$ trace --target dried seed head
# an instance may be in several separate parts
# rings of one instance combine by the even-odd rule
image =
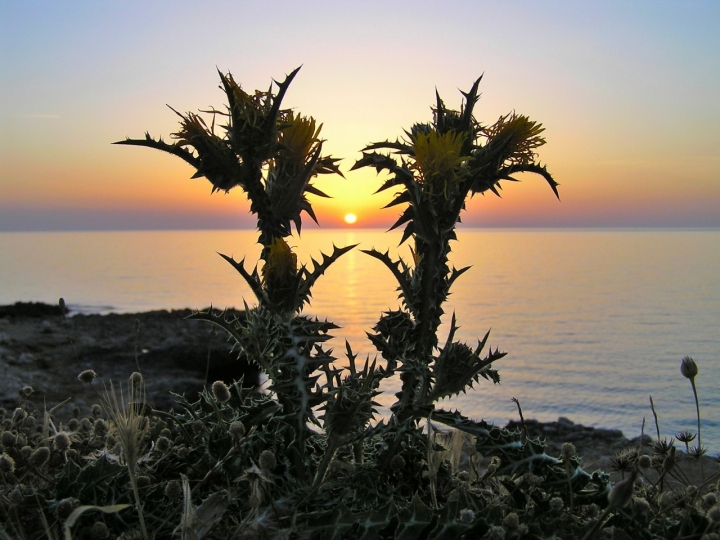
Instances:
[[[8,495],[8,498],[12,504],[20,504],[24,498],[20,488],[17,484],[13,489]]]
[[[101,415],[102,411],[101,405],[97,404],[93,404],[91,409],[93,417],[97,418]]]
[[[697,375],[699,371],[697,365],[694,360],[690,357],[686,355],[681,361],[680,371],[683,376],[691,380],[693,380]]]
[[[15,462],[10,456],[5,453],[0,455],[0,473],[13,473],[15,466]]]
[[[78,454],[77,450],[71,448],[67,450],[66,455],[67,459],[70,460],[76,460],[78,456]]]
[[[99,418],[94,422],[93,426],[95,433],[99,435],[102,435],[108,432],[108,428],[106,423],[104,419],[100,418]]]
[[[549,503],[552,510],[557,511],[561,510],[563,508],[564,504],[562,498],[558,497],[554,497],[550,499]]]
[[[22,458],[26,461],[28,461],[32,452],[32,447],[26,445],[21,448],[19,452]]]
[[[651,468],[652,464],[652,460],[650,456],[646,454],[644,454],[639,458],[638,462],[639,466],[643,469],[647,469]]]
[[[56,512],[58,518],[63,519],[67,518],[79,504],[79,502],[76,498],[69,498],[63,499],[57,503]]]
[[[519,525],[519,518],[517,513],[513,512],[507,514],[503,520],[503,526],[512,531],[518,529]]]
[[[69,420],[68,424],[68,428],[72,431],[78,430],[79,422],[77,418],[73,418]]]
[[[89,369],[82,372],[78,375],[78,379],[83,383],[87,384],[91,384],[97,376],[93,369]]]
[[[716,493],[712,492],[708,492],[703,498],[703,504],[707,507],[711,507],[715,505],[718,501]]]
[[[720,521],[720,506],[716,505],[717,506],[713,506],[708,512],[707,515],[708,519],[714,523],[719,523]]]
[[[28,385],[22,388],[22,394],[27,397],[31,395],[33,392],[34,391],[32,387]]]
[[[647,514],[650,510],[650,506],[648,502],[645,498],[638,498],[634,500],[634,509],[636,513]]]
[[[72,411],[73,418],[77,418],[79,415],[81,411],[79,407],[77,407],[77,406],[73,408]]]
[[[466,508],[461,510],[459,514],[460,520],[463,523],[472,523],[475,517],[475,514],[473,510]]]
[[[176,448],[176,453],[177,457],[181,460],[186,460],[189,454],[189,450],[186,446],[181,446]]]
[[[406,460],[401,455],[397,454],[392,457],[389,464],[391,469],[396,471],[400,471],[404,469],[406,464]]]
[[[275,454],[270,450],[264,450],[260,455],[258,461],[258,465],[263,471],[270,472],[275,469],[277,463]]]
[[[12,418],[14,423],[18,423],[24,421],[27,417],[27,413],[24,409],[20,408],[16,408],[14,411],[13,416]]]
[[[242,438],[246,433],[246,429],[244,425],[241,421],[236,421],[231,423],[228,430],[230,434],[234,437],[238,438]]]
[[[500,526],[492,526],[486,534],[486,538],[490,540],[504,540],[506,533],[504,527]]]
[[[171,446],[171,442],[166,436],[161,436],[157,439],[155,447],[157,451],[164,454],[169,450]]]
[[[577,454],[575,444],[568,442],[562,444],[561,449],[561,454],[566,460],[576,455]]]
[[[230,392],[226,384],[222,381],[215,381],[212,385],[211,389],[214,399],[219,403],[224,403],[230,400]]]
[[[165,495],[168,499],[173,500],[179,499],[182,495],[182,487],[180,483],[175,480],[171,480],[166,484],[164,492]]]
[[[47,461],[50,455],[50,450],[46,447],[40,447],[35,450],[30,456],[29,461],[30,465],[37,467],[42,467]]]
[[[106,524],[102,522],[96,522],[90,529],[90,537],[95,540],[103,540],[109,536],[109,530]]]
[[[17,437],[15,433],[10,431],[3,431],[0,437],[0,441],[4,448],[9,448],[13,447],[16,443]]]
[[[53,445],[56,450],[63,452],[69,449],[71,442],[69,436],[64,432],[59,432],[54,436],[53,441]]]
[[[147,487],[151,484],[151,480],[148,476],[142,475],[137,477],[137,484],[139,488]]]
[[[90,419],[88,418],[83,418],[80,422],[79,426],[81,431],[89,432],[92,428],[92,423]]]
[[[635,481],[637,477],[637,470],[634,470],[629,477],[615,484],[608,494],[608,499],[610,507],[617,509],[624,507],[631,500]]]
[[[462,482],[469,482],[471,478],[470,473],[467,471],[461,471],[457,474],[457,478]]]
[[[160,436],[170,438],[172,435],[171,429],[165,428],[160,431]]]

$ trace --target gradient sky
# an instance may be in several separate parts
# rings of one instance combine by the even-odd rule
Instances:
[[[720,227],[720,2],[448,1],[325,1],[85,1],[0,1],[0,231],[173,228],[228,228],[252,225],[242,192],[211,195],[207,180],[189,180],[194,171],[178,158],[145,148],[111,146],[111,142],[150,133],[168,139],[178,122],[165,103],[181,111],[224,105],[216,68],[231,72],[246,90],[261,89],[303,64],[283,104],[324,122],[325,150],[344,159],[341,168],[347,172],[365,144],[398,136],[413,123],[428,120],[436,86],[448,106],[460,107],[458,88],[465,90],[484,72],[477,117],[487,124],[513,109],[545,124],[547,144],[539,155],[560,184],[561,203],[540,179],[529,174],[520,184],[504,184],[503,198],[476,196],[462,220],[467,224],[489,226]],[[378,211],[388,198],[372,195],[380,182],[371,169],[322,180],[318,185],[335,198],[329,203],[313,200],[323,226],[337,226],[346,212],[358,214],[357,226],[389,226],[399,210]]]

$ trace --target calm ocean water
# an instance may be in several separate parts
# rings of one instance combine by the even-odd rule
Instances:
[[[563,416],[584,424],[622,429],[628,438],[639,435],[643,418],[647,419],[646,432],[655,434],[647,396],[653,394],[663,436],[695,427],[695,412],[690,383],[679,374],[680,358],[690,354],[699,364],[698,388],[703,419],[703,442],[716,454],[720,449],[720,231],[462,230],[450,260],[457,266],[472,265],[472,269],[457,281],[448,305],[446,319],[455,309],[460,326],[459,337],[472,343],[492,327],[489,343],[510,354],[498,364],[503,382],[495,386],[483,380],[472,392],[443,404],[475,417],[502,424],[518,416],[511,397],[519,398],[525,416],[547,421]],[[0,304],[21,300],[54,303],[62,295],[73,309],[84,312],[132,312],[165,308],[242,307],[243,297],[252,303],[253,296],[243,281],[215,252],[255,261],[259,253],[254,231],[156,231],[142,232],[0,233]],[[358,352],[374,353],[364,333],[375,323],[380,312],[397,306],[395,286],[388,271],[378,262],[355,249],[337,262],[315,286],[310,312],[341,325],[335,345],[342,352],[345,337]],[[399,235],[373,230],[313,230],[294,240],[301,262],[337,246],[360,243],[359,248],[376,248],[397,253]],[[379,402],[390,405],[395,383],[391,382]],[[409,257],[405,245],[398,252]]]

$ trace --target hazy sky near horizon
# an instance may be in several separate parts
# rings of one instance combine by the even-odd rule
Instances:
[[[216,69],[230,71],[246,90],[261,89],[303,64],[283,103],[322,121],[326,152],[344,158],[340,168],[347,172],[367,143],[394,138],[415,122],[429,120],[436,87],[448,106],[459,107],[463,91],[484,73],[476,116],[487,124],[513,109],[543,123],[548,143],[538,153],[560,184],[560,203],[540,178],[527,174],[519,184],[504,184],[503,198],[476,196],[463,216],[464,223],[489,226],[720,227],[720,4],[716,1],[670,2],[484,1],[286,1],[74,1],[0,0],[0,231],[29,230],[181,228],[227,228],[252,225],[244,195],[239,190],[210,196],[210,184],[204,179],[189,180],[194,171],[178,158],[148,149],[110,145],[114,141],[150,133],[168,140],[177,127],[177,117],[164,104],[185,112],[224,104]],[[388,198],[372,195],[380,183],[373,171],[365,170],[319,181],[318,185],[335,198],[329,202],[312,199],[322,226],[339,225],[345,212],[356,213],[359,226],[390,226],[399,209],[377,210]]]

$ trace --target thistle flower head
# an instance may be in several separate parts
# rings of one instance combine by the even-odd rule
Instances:
[[[680,371],[683,376],[693,381],[699,372],[697,365],[694,360],[690,357],[686,355],[681,361]]]
[[[276,467],[277,463],[275,455],[271,450],[264,450],[260,455],[258,460],[258,464],[261,469],[266,472],[271,472]]]

